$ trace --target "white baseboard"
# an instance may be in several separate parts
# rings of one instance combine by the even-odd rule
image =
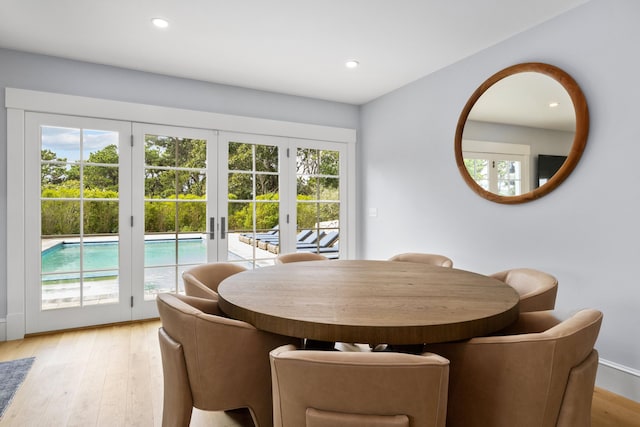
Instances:
[[[5,327],[4,329],[5,333],[4,340],[10,340],[23,339],[25,335],[25,317],[24,313],[15,313],[11,314],[8,314],[5,320]]]
[[[600,358],[596,381],[596,386],[605,389],[614,393],[635,401],[640,403],[640,371]]]

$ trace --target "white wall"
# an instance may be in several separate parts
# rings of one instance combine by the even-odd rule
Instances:
[[[594,0],[583,6],[369,103],[362,107],[359,153],[361,203],[363,216],[359,246],[363,258],[382,259],[402,251],[436,252],[452,257],[455,267],[486,273],[522,266],[536,268],[552,273],[559,279],[558,308],[565,311],[592,306],[605,312],[597,347],[604,362],[624,373],[632,387],[617,382],[606,387],[640,402],[640,332],[640,250],[639,189],[640,129],[638,122],[640,95],[640,27],[636,22],[640,12],[640,3],[635,0]],[[586,151],[572,175],[556,190],[542,199],[522,205],[501,205],[484,200],[468,189],[459,175],[454,157],[454,134],[459,115],[472,92],[487,78],[502,68],[519,62],[548,62],[567,71],[581,86],[589,104],[591,125]],[[368,216],[369,208],[377,208],[377,216]]]
[[[118,68],[8,50],[0,48],[0,99],[4,108],[5,91],[7,87],[90,97],[234,115],[355,129],[358,125],[359,107],[351,105],[292,96],[176,78]],[[6,109],[2,108],[0,115],[0,272],[0,341],[5,339],[4,321],[7,314],[6,243],[7,209],[11,209],[12,200],[7,200],[7,121]]]

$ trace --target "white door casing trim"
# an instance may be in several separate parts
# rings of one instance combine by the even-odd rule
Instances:
[[[5,88],[5,106],[8,108],[27,111],[81,116],[185,127],[208,129],[224,131],[331,141],[349,143],[356,143],[356,130],[352,129],[240,116],[127,102],[12,88]]]

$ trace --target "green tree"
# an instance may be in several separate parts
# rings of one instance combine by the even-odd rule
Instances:
[[[176,215],[180,231],[204,231],[206,227],[206,204],[202,202],[206,195],[206,180],[203,172],[206,168],[206,141],[182,138],[148,135],[145,141],[145,196],[148,201],[145,206],[145,226],[148,231],[176,231]],[[255,214],[257,229],[268,229],[278,224],[279,215],[279,147],[233,142],[229,146],[229,227],[236,230],[253,228],[253,219]],[[318,222],[336,219],[339,213],[338,192],[339,152],[303,148],[297,152],[298,190],[298,224],[303,227],[312,227]],[[116,144],[90,154],[83,168],[84,196],[90,198],[117,198],[119,153]],[[51,199],[80,197],[80,164],[69,164],[50,150],[42,150],[42,197]],[[43,205],[43,234],[73,234],[79,232],[79,222],[70,218],[79,216],[79,203],[52,200]],[[116,232],[118,228],[118,202],[86,201],[84,209],[84,233],[101,233]],[[166,199],[190,200],[190,202],[170,202]],[[51,216],[59,215],[67,218],[58,220]]]
[[[228,165],[230,172],[228,183],[229,187],[229,193],[234,194],[239,200],[251,200],[253,193],[253,180],[255,176],[255,195],[264,195],[272,193],[278,193],[279,189],[279,178],[277,174],[279,170],[278,147],[267,145],[259,145],[235,142],[229,143],[229,156]]]
[[[97,166],[84,165],[84,187],[87,188],[118,191],[118,184],[119,180],[118,173],[119,156],[117,146],[112,144],[107,146],[101,150],[90,154],[88,159],[88,163],[94,163],[114,165],[114,166]]]
[[[72,188],[62,184],[60,185],[47,185],[42,187],[41,192],[42,197],[46,199],[41,201],[41,231],[42,235],[78,235],[80,232],[80,204],[79,200],[60,200],[63,199],[78,199],[80,194],[79,187]]]
[[[247,203],[237,204],[233,203],[232,206],[237,206],[230,215],[229,222],[229,228],[235,230],[253,230],[254,209],[255,209],[256,229],[269,229],[278,224],[279,216],[279,204],[278,200],[279,196],[277,193],[270,193],[256,197],[256,203]]]
[[[56,153],[48,149],[41,150],[41,181],[42,185],[51,184],[59,184],[63,182],[67,179],[67,168],[65,164],[57,163],[48,163],[51,162],[62,162],[66,163],[67,159],[65,158],[58,158]]]
[[[304,195],[313,196],[319,199],[326,199],[325,195],[334,193],[330,190],[337,190],[339,183],[338,175],[339,171],[339,152],[313,149],[299,149],[297,155],[296,161],[297,173],[297,187],[298,195]]]
[[[145,142],[145,191],[146,197],[175,198],[179,194],[202,196],[206,195],[206,183],[205,176],[201,171],[206,168],[206,141],[193,139],[151,135],[147,135]],[[179,170],[175,168],[196,169],[198,170]]]

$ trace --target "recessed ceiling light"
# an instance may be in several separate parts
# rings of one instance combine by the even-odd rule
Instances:
[[[550,108],[554,108],[559,106],[559,103],[557,102],[550,102],[549,105]]]
[[[159,28],[166,28],[169,26],[169,22],[165,19],[161,18],[154,18],[150,21],[152,21],[153,25]]]
[[[348,68],[352,68],[350,69],[356,68],[359,66],[359,62],[354,60],[350,60],[346,62],[345,65]]]

